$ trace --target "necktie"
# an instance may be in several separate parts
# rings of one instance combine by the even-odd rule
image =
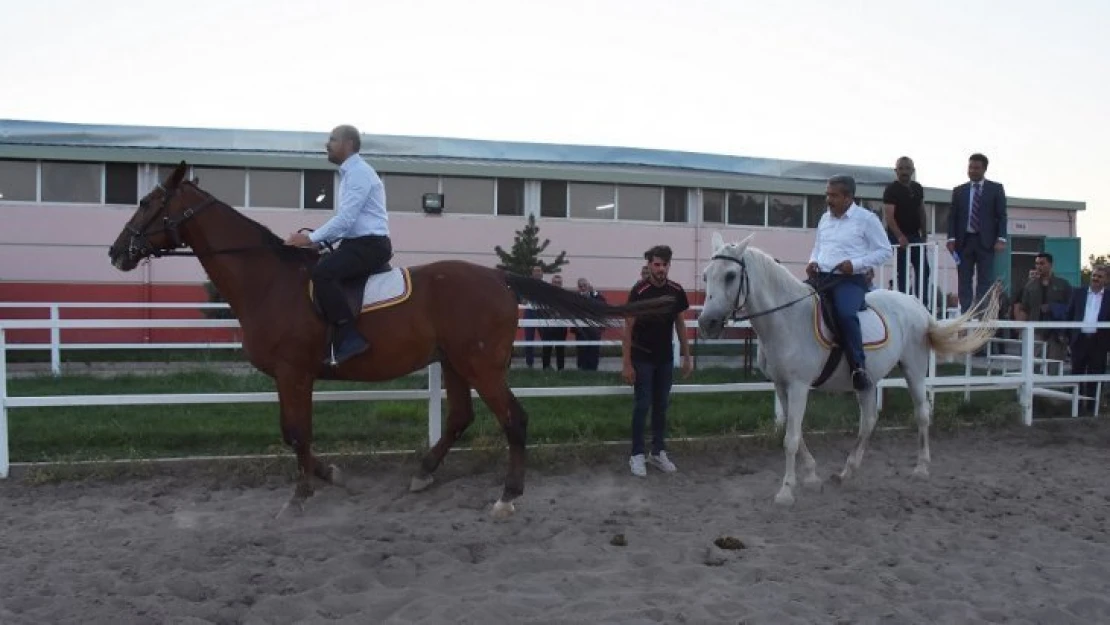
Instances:
[[[979,230],[979,215],[981,194],[980,183],[974,183],[973,188],[973,198],[969,221],[969,229],[978,232]]]

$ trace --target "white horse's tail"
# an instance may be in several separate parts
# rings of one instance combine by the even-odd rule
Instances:
[[[963,354],[976,351],[988,342],[998,329],[984,323],[996,320],[1000,310],[1001,284],[996,282],[977,306],[965,312],[957,318],[947,322],[939,322],[931,317],[927,336],[931,348],[939,354]],[[970,330],[963,329],[966,323],[976,317],[985,324]]]

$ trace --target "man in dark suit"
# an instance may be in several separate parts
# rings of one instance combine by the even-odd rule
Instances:
[[[1073,375],[1088,374],[1105,374],[1107,366],[1107,355],[1110,350],[1110,330],[1091,327],[1071,328],[1071,370]],[[1089,326],[1099,322],[1110,322],[1110,302],[1105,296],[1105,288],[1110,271],[1106,266],[1095,266],[1092,271],[1089,288],[1074,288],[1067,310],[1065,320],[1080,321]],[[1096,403],[1100,399],[1095,396],[1096,387],[1094,383],[1083,383],[1081,387],[1081,394],[1086,397],[1092,397]]]
[[[958,256],[958,291],[961,310],[966,312],[976,303],[982,300],[994,281],[994,253],[1005,250],[1007,238],[1007,211],[1005,191],[1002,184],[984,178],[989,163],[986,156],[976,153],[969,158],[968,171],[969,182],[954,188],[949,212],[947,249]]]

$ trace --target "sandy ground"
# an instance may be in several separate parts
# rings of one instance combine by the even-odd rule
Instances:
[[[1110,421],[934,437],[932,477],[925,483],[911,479],[915,442],[905,434],[879,433],[856,482],[800,493],[793,509],[778,509],[771,503],[782,473],[781,452],[756,449],[673,454],[681,473],[669,476],[654,471],[641,481],[628,475],[623,454],[615,449],[607,463],[530,472],[525,497],[509,522],[489,521],[488,508],[499,492],[501,470],[467,473],[449,459],[436,486],[422,494],[406,493],[408,470],[394,465],[351,472],[356,494],[322,487],[301,517],[271,518],[290,493],[285,478],[217,483],[210,477],[182,473],[33,485],[19,478],[0,484],[0,623],[515,623],[1110,623],[1110,457]],[[822,477],[839,468],[852,440],[841,437],[810,438]],[[738,538],[746,548],[726,551],[711,546],[721,535]],[[627,544],[612,544],[619,533]]]

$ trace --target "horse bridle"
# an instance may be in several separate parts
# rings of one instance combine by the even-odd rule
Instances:
[[[725,260],[733,262],[740,266],[740,281],[735,299],[728,315],[729,319],[733,321],[741,321],[753,319],[786,309],[804,300],[812,297],[831,288],[834,280],[831,280],[817,288],[811,287],[811,292],[781,305],[756,313],[741,316],[737,314],[743,305],[747,301],[750,290],[750,281],[744,259],[722,254],[713,255],[710,260]]]
[[[133,259],[168,256],[195,256],[195,252],[184,252],[179,250],[187,246],[182,239],[178,228],[205,208],[217,202],[216,198],[210,195],[198,205],[186,208],[178,219],[173,219],[164,214],[171,201],[178,191],[179,186],[168,189],[159,182],[155,187],[163,191],[162,204],[158,211],[149,216],[141,227],[137,228],[128,223],[124,228],[130,235],[127,252]],[[170,248],[155,247],[150,240],[151,235],[167,233],[174,246]],[[147,231],[160,216],[164,226],[159,230]],[[148,210],[150,206],[149,200],[145,198],[139,204]]]

